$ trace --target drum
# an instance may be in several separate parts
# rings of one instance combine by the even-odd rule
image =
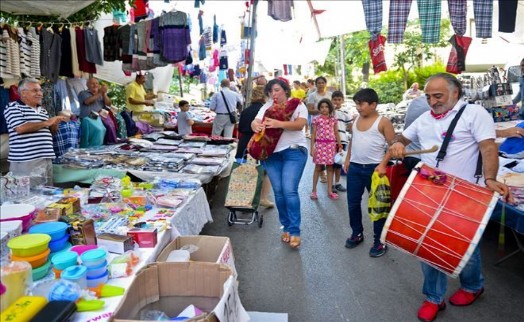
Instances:
[[[426,263],[453,277],[458,276],[468,261],[478,244],[498,199],[498,194],[462,179],[440,172],[441,176],[435,179],[435,175],[439,176],[439,171],[420,162],[412,172],[393,206],[385,224],[381,237],[382,242],[415,256]]]

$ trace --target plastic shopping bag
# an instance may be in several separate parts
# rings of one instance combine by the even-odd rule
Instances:
[[[389,181],[387,176],[380,177],[377,171],[375,171],[372,176],[371,189],[369,196],[368,205],[368,211],[371,221],[373,222],[383,218],[387,217],[390,211],[391,207],[391,190]]]

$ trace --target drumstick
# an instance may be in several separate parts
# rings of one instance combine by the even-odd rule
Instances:
[[[434,146],[428,149],[420,150],[410,151],[408,151],[403,155],[406,156],[417,154],[429,153],[437,151],[440,148],[436,145],[434,145]]]

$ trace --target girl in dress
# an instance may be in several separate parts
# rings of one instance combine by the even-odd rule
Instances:
[[[311,146],[310,153],[315,164],[315,168],[313,176],[313,184],[312,191],[310,198],[314,200],[318,199],[316,188],[320,174],[324,164],[327,168],[327,177],[328,197],[335,200],[339,198],[338,194],[332,190],[333,170],[334,157],[336,153],[341,151],[342,147],[338,130],[338,122],[334,115],[334,107],[330,99],[321,99],[318,104],[319,116],[315,117],[312,122]]]

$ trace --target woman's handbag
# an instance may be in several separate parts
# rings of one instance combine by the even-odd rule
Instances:
[[[284,130],[280,128],[268,128],[263,131],[253,134],[247,146],[248,152],[255,160],[266,160],[274,151],[282,133]],[[266,118],[275,119],[281,121],[289,121],[295,110],[301,102],[301,100],[297,98],[292,99],[287,101],[284,109],[281,104],[274,103],[271,107],[266,110],[262,121]]]

